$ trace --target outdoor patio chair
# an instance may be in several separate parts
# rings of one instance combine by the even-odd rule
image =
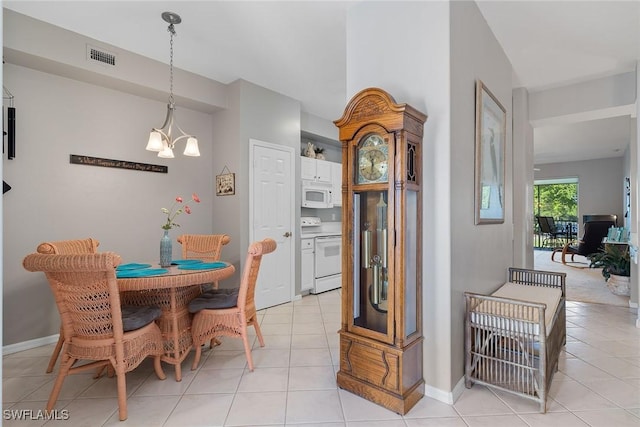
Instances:
[[[563,244],[566,243],[566,234],[565,230],[559,229],[555,224],[553,217],[547,216],[536,216],[540,231],[544,237],[542,244],[543,247],[555,248],[559,246],[559,238],[563,237],[564,241]]]

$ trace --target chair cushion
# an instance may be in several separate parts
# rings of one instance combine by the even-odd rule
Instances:
[[[192,300],[189,304],[189,313],[196,313],[204,309],[221,309],[234,307],[237,305],[238,289],[218,289],[216,290],[211,290],[204,293]]]
[[[485,300],[473,309],[470,318],[473,323],[499,330],[540,335],[538,311],[524,310],[522,304]],[[551,333],[556,313],[562,299],[561,289],[541,286],[532,286],[507,282],[491,296],[515,300],[519,300],[523,303],[539,303],[547,305],[544,314],[545,327],[547,336]],[[522,321],[531,322],[530,330],[524,326]]]
[[[491,295],[505,298],[516,299],[528,302],[546,304],[545,315],[545,322],[547,333],[551,331],[553,324],[554,315],[562,297],[562,292],[560,288],[556,288],[540,286],[529,286],[515,283],[507,282],[500,288]],[[527,320],[538,321],[537,312],[533,312],[533,318]],[[518,317],[515,313],[513,317]]]
[[[144,327],[160,317],[162,314],[161,308],[156,306],[122,306],[121,308],[124,333]]]

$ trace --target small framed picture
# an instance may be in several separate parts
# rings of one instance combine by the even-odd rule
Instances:
[[[235,195],[235,173],[228,173],[226,174],[216,175],[216,195],[218,196]]]

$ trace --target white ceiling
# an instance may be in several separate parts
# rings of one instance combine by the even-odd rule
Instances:
[[[526,87],[530,93],[635,70],[636,64],[640,57],[640,1],[487,1],[477,2],[480,10],[512,63],[514,87]],[[620,117],[604,118],[583,122],[534,128],[534,147],[536,164],[623,156],[629,144],[631,126],[630,115]]]
[[[164,11],[172,11],[181,15],[183,21],[176,28],[174,63],[177,67],[226,83],[241,78],[301,101],[304,111],[331,120],[341,116],[346,100],[346,14],[349,7],[366,0],[336,1],[305,0],[291,1],[146,1],[3,1],[4,7],[142,55],[168,63],[168,44],[167,25],[159,16]],[[634,70],[640,55],[640,0],[622,1],[499,1],[480,0],[478,6],[511,61],[514,71],[514,87],[524,87],[532,92]],[[534,132],[536,163],[622,156],[629,139],[629,116],[561,126],[536,128]]]

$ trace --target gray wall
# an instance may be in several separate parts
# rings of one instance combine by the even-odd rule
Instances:
[[[513,233],[512,127],[512,69],[509,61],[474,2],[451,2],[451,145],[452,155],[451,182],[455,193],[451,198],[452,226],[451,303],[452,343],[452,367],[450,380],[452,388],[463,377],[464,357],[464,291],[473,291],[485,294],[493,292],[505,281],[507,268],[513,264],[512,244]],[[505,223],[475,225],[474,216],[475,186],[474,182],[475,92],[475,79],[479,79],[485,84],[506,110],[505,185]]]
[[[220,174],[225,166],[235,175],[235,196],[217,196],[212,215],[214,232],[231,234],[232,240],[224,249],[225,257],[236,265],[236,274],[232,280],[237,280],[240,276],[250,238],[249,217],[249,139],[255,139],[275,144],[293,147],[297,154],[300,144],[300,102],[293,99],[243,80],[236,80],[227,87],[228,108],[213,115],[213,138],[218,149],[217,153],[212,160],[214,176]],[[294,179],[299,175],[299,158],[295,156],[296,162],[291,166]],[[295,193],[294,206],[300,206],[300,193],[299,187]],[[299,257],[299,247],[294,243],[292,248]],[[298,213],[294,223],[299,224],[299,208]],[[296,235],[298,230],[292,230]]]
[[[586,214],[617,214],[619,226],[623,226],[624,204],[624,184],[625,170],[629,171],[622,157],[573,162],[544,164],[536,165],[535,180],[563,178],[568,177],[577,177],[579,182],[578,189],[578,215],[580,227],[582,222],[582,216]]]
[[[164,103],[11,64],[4,64],[4,84],[15,95],[17,155],[14,160],[3,159],[3,178],[14,188],[3,196],[4,218],[3,250],[4,272],[3,277],[4,345],[55,334],[59,327],[59,317],[43,275],[24,271],[21,259],[44,241],[92,237],[100,240],[100,250],[117,252],[127,261],[157,261],[164,216],[159,209],[170,206],[177,194],[188,199],[192,192],[198,193],[203,201],[193,207],[193,214],[179,217],[181,228],[170,231],[173,238],[183,233],[210,233],[212,226],[211,213],[215,200],[211,165],[213,153],[211,115],[182,108],[177,112],[180,126],[199,137],[201,156],[196,158],[182,156],[183,145],[178,147],[175,160],[160,159],[153,153],[144,150],[150,128],[161,125],[167,110]],[[69,164],[69,154],[75,154],[169,166],[166,174]],[[180,255],[177,242],[174,246],[174,255]]]
[[[240,118],[239,137],[235,142],[239,151],[240,165],[238,172],[241,177],[236,191],[240,191],[240,210],[233,213],[240,216],[240,242],[244,255],[249,244],[250,235],[249,208],[249,139],[255,139],[270,143],[292,147],[296,154],[300,143],[300,102],[293,99],[245,81],[235,82],[231,97],[239,96]],[[297,227],[293,231],[291,247],[295,258],[295,265],[299,267],[300,263],[300,254],[299,239],[296,238],[298,232]],[[295,162],[292,166],[292,174],[294,178],[299,176],[300,166],[299,156],[294,156]],[[294,206],[300,206],[300,190],[298,187],[295,192]],[[299,209],[295,209],[294,224],[299,224]],[[294,285],[297,294],[299,293],[300,285],[299,281]],[[298,267],[293,277],[299,278]],[[297,180],[294,185],[300,185]]]
[[[161,125],[166,113],[168,66],[110,46],[107,50],[116,52],[125,66],[111,70],[85,61],[85,43],[100,46],[104,44],[9,11],[4,17],[4,29],[12,31],[4,40],[6,59],[3,84],[14,94],[17,113],[17,156],[15,160],[3,159],[3,178],[14,188],[4,195],[3,276],[4,346],[58,334],[59,318],[43,275],[26,272],[21,265],[22,258],[43,241],[93,237],[101,242],[99,249],[116,251],[127,261],[153,261],[157,259],[163,216],[159,209],[169,206],[178,194],[188,199],[192,192],[198,193],[203,202],[193,206],[193,214],[179,217],[182,228],[171,230],[173,239],[183,233],[229,233],[232,241],[223,251],[224,257],[236,265],[236,277],[222,282],[223,287],[237,280],[248,244],[248,147],[250,138],[291,146],[297,151],[300,145],[300,105],[297,101],[241,80],[228,86],[176,69],[175,91],[178,123],[184,129],[198,136],[202,157],[182,157],[183,142],[176,148],[176,159],[160,159],[153,153],[144,150],[151,127]],[[69,164],[69,153],[168,166],[169,174],[163,174]],[[236,175],[236,196],[215,196],[215,177],[226,167]],[[328,128],[327,123],[310,115],[315,127]],[[180,246],[174,242],[174,256],[179,256]],[[300,164],[296,161],[292,168],[296,177]],[[301,204],[297,190],[295,206]],[[143,80],[141,73],[151,77]]]

